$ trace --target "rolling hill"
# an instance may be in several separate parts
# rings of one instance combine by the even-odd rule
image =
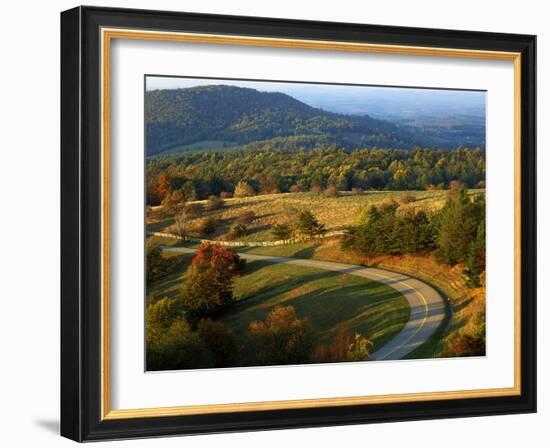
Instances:
[[[410,148],[425,142],[415,140],[410,132],[388,121],[375,119],[367,115],[355,116],[332,113],[312,107],[285,94],[276,92],[261,92],[253,89],[221,85],[214,85],[179,89],[146,91],[145,111],[147,152],[148,157],[188,145],[196,145],[206,141],[229,142],[233,146],[283,137],[296,136],[335,144],[351,149],[362,146],[372,146],[398,148]]]

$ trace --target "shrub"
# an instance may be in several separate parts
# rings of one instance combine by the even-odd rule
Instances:
[[[187,204],[186,204],[183,209],[183,210],[189,218],[196,218],[201,216],[203,212],[204,208],[202,204],[197,202],[192,202]]]
[[[353,340],[348,348],[347,359],[349,361],[363,361],[367,360],[370,355],[370,352],[373,346],[373,343],[361,334],[355,334]]]
[[[359,195],[363,193],[363,189],[359,187],[353,187],[351,191],[352,194],[355,195]]]
[[[289,192],[294,193],[302,192],[303,190],[301,186],[297,184],[295,184],[290,187]]]
[[[456,333],[447,340],[443,354],[446,356],[484,356],[486,352],[486,321],[485,312],[480,312],[472,317],[472,328],[467,332],[463,330]]]
[[[162,202],[163,207],[168,210],[178,209],[184,204],[185,200],[184,196],[181,190],[175,190],[171,192],[168,192]]]
[[[206,203],[206,209],[210,211],[212,211],[220,209],[224,206],[224,200],[214,195],[211,195],[208,199]]]
[[[255,192],[254,188],[251,185],[244,181],[240,181],[236,186],[234,192],[234,197],[239,198],[250,196],[254,196]]]
[[[462,183],[461,182],[457,180],[454,180],[449,183],[449,193],[452,194],[456,194],[462,191],[464,191],[464,187]]]
[[[400,198],[400,203],[405,205],[411,203],[415,202],[417,199],[415,196],[409,193],[407,193]]]
[[[298,319],[292,306],[274,308],[264,321],[252,321],[249,326],[249,339],[250,351],[254,365],[266,365],[297,364],[309,361],[312,347],[312,340],[307,320]]]
[[[196,228],[196,232],[201,236],[205,237],[210,235],[215,232],[216,228],[217,228],[218,222],[214,217],[206,217],[201,219],[198,223]]]
[[[398,204],[394,197],[390,195],[382,200],[380,204],[380,208],[383,210],[397,209],[399,205]]]
[[[339,330],[336,334],[332,343],[328,344],[318,344],[315,348],[312,356],[312,360],[319,363],[332,362],[342,362],[347,361],[349,347],[353,340],[353,336],[349,331],[343,330]]]
[[[247,231],[247,227],[245,225],[241,224],[234,224],[231,228],[229,233],[228,235],[230,239],[241,237],[245,235]]]
[[[275,224],[272,229],[272,233],[273,237],[277,240],[288,240],[292,238],[293,237],[293,233],[292,229],[290,225],[285,223],[280,223],[282,224]]]
[[[222,191],[219,196],[222,199],[228,199],[233,197],[233,193],[224,191]]]
[[[331,185],[327,187],[324,192],[324,195],[328,197],[337,197],[338,195],[338,191],[336,187]]]
[[[316,346],[312,356],[313,362],[334,362],[357,361],[365,361],[370,355],[371,350],[373,346],[372,342],[360,334],[352,334],[346,330],[340,330],[335,336],[334,341],[330,344],[321,344]]]
[[[232,331],[221,322],[208,319],[201,319],[197,327],[198,334],[213,355],[216,367],[222,367],[235,366],[237,359],[237,345],[235,337]]]
[[[240,213],[236,220],[236,223],[239,224],[247,225],[251,223],[256,219],[256,215],[254,211],[245,211],[241,213]]]

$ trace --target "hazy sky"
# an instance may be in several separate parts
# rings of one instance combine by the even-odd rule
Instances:
[[[315,84],[253,81],[240,81],[221,79],[180,78],[162,77],[148,77],[146,79],[146,90],[186,88],[205,85],[230,85],[240,87],[252,88],[260,91],[285,93],[312,106],[335,112],[353,114],[390,115],[413,114],[436,114],[447,115],[460,113],[485,116],[485,91],[469,91],[391,87],[355,86]]]

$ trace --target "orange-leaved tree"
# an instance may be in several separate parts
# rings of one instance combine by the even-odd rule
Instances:
[[[217,244],[212,244],[205,242],[199,247],[188,271],[181,293],[181,300],[188,317],[192,320],[211,315],[230,305],[233,301],[233,277],[243,269],[244,262],[235,251],[223,247]]]
[[[252,321],[249,326],[249,342],[251,363],[257,365],[298,364],[310,361],[312,346],[312,337],[307,320],[298,318],[293,306],[278,306],[271,311],[264,321]]]

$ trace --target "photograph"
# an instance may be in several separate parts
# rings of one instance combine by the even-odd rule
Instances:
[[[430,359],[486,356],[486,91],[411,86],[340,84],[269,80],[205,78],[150,74],[144,76],[144,141],[145,165],[144,217],[145,289],[145,371],[154,371]]]
[[[59,372],[60,435],[77,442],[167,437],[205,434],[326,427],[370,424],[368,440],[387,443],[386,423],[413,425],[415,420],[426,420],[416,433],[394,430],[404,444],[425,439],[426,427],[439,443],[451,434],[462,447],[471,431],[456,431],[456,418],[484,417],[473,437],[492,445],[504,414],[536,414],[540,358],[537,269],[537,197],[537,138],[537,40],[541,30],[515,25],[521,10],[488,21],[494,11],[486,7],[477,25],[467,7],[429,15],[391,7],[385,20],[355,5],[337,7],[341,15],[311,16],[312,9],[293,2],[293,15],[255,15],[253,9],[238,11],[226,5],[215,13],[75,6],[60,13],[60,89],[38,89],[60,98],[60,128],[51,124],[52,112],[35,121],[60,141],[60,267],[61,333],[56,335]],[[28,219],[28,230],[10,229],[8,240],[36,234],[36,219]],[[16,167],[32,165],[49,177],[56,171],[30,157]],[[37,206],[51,208],[50,197],[32,206],[11,194],[35,216]],[[541,434],[528,428],[504,439],[517,442],[524,434]],[[21,170],[13,169],[12,191],[21,185]],[[15,246],[5,253],[28,255]]]

